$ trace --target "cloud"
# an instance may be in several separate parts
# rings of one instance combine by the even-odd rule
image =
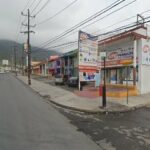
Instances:
[[[114,2],[116,0],[82,0],[78,0],[77,2],[60,14],[44,24],[43,24],[32,29],[36,32],[35,34],[31,36],[31,40],[33,45],[37,46],[46,41],[58,35],[83,20],[102,9]],[[25,6],[27,2],[27,0],[1,0],[0,10],[1,26],[0,30],[1,36],[0,35],[1,40],[3,38],[13,40],[16,38],[16,34],[20,32],[19,27],[16,33],[16,30],[19,22],[20,23],[26,18],[22,16],[20,21],[21,12]],[[91,33],[106,27],[118,21],[137,14],[143,11],[148,10],[150,5],[150,1],[148,0],[137,0],[136,2],[126,8],[123,9],[118,12],[117,12],[103,20],[98,22],[87,28],[83,29],[85,31]],[[60,10],[73,1],[74,0],[51,0],[47,6],[36,16],[36,18],[31,20],[32,25],[33,24],[37,24],[43,20],[53,15]],[[56,42],[56,44],[69,41],[71,40],[73,41],[78,38],[77,37],[77,33],[65,38],[60,41]],[[23,43],[26,36],[20,34],[18,39],[17,40],[22,43]],[[31,14],[35,14],[46,1],[47,0],[43,0],[42,2],[36,10]],[[36,0],[33,5],[31,9],[32,12],[32,10],[35,6],[36,3],[37,5],[38,0]],[[131,1],[133,0],[126,0],[125,4],[126,3]],[[109,29],[112,29],[116,27],[117,26],[111,26],[113,27]],[[33,0],[29,0],[31,4]],[[149,15],[150,13],[150,12],[146,14],[144,15]],[[125,24],[123,23],[118,26]],[[134,21],[136,20],[131,20]]]

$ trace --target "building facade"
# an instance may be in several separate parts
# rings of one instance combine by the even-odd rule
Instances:
[[[105,51],[106,53],[106,82],[109,84],[121,84],[125,85],[127,82],[127,80],[130,85],[136,86],[140,94],[150,92],[150,84],[147,84],[147,81],[149,81],[150,71],[150,39],[149,41],[150,33],[150,27],[148,26],[144,27],[143,25],[133,29],[116,35],[99,41],[99,55],[101,54],[100,53]],[[102,66],[102,80],[103,78],[103,68],[104,64],[102,60],[101,64]]]

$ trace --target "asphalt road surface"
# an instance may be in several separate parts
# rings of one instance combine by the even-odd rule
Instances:
[[[48,104],[47,104],[45,100],[32,91],[29,87],[25,86],[22,82],[16,79],[13,75],[9,74],[0,74],[0,150],[100,150],[101,148],[95,143],[91,139],[81,132],[77,131],[77,128],[71,124],[70,124],[69,120]]]
[[[62,113],[70,119],[72,124],[76,126],[78,130],[86,134],[93,139],[94,142],[98,144],[101,149],[106,150],[150,150],[150,107],[144,107],[146,108],[138,109],[138,110],[126,113],[114,114],[106,114],[108,115],[100,114],[94,115],[88,114],[72,111],[66,109],[66,110],[59,108],[60,112]]]

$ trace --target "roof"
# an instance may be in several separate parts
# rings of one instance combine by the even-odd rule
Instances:
[[[53,55],[49,57],[48,61],[53,61],[58,59],[60,57],[57,55]]]
[[[70,51],[62,54],[61,57],[73,56],[77,54],[78,50],[79,49],[75,49],[75,50]]]
[[[146,31],[147,28],[143,26],[140,26],[135,28],[121,33],[107,38],[99,41],[98,42],[99,45],[110,43],[115,41],[123,39],[130,36],[137,38],[135,39],[141,38],[145,38],[146,40],[147,36],[144,35],[137,32],[135,32],[139,29],[145,29]]]
[[[46,61],[41,61],[39,62],[31,62],[31,64],[33,67],[36,66],[40,65],[45,64],[48,62]]]
[[[41,62],[39,61],[32,61],[31,64],[33,66],[35,66],[39,64]]]

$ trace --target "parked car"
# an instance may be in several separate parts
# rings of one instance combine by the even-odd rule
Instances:
[[[55,75],[55,85],[62,84],[64,84],[64,79],[62,75],[58,74],[59,75]]]
[[[78,85],[79,80],[78,77],[70,77],[68,80],[68,86],[75,87],[79,86]]]
[[[73,87],[78,87],[79,83],[79,78],[77,77],[70,77],[68,81],[68,86]],[[87,85],[87,82],[86,81],[82,81],[81,83],[80,81],[81,88],[86,85]]]

